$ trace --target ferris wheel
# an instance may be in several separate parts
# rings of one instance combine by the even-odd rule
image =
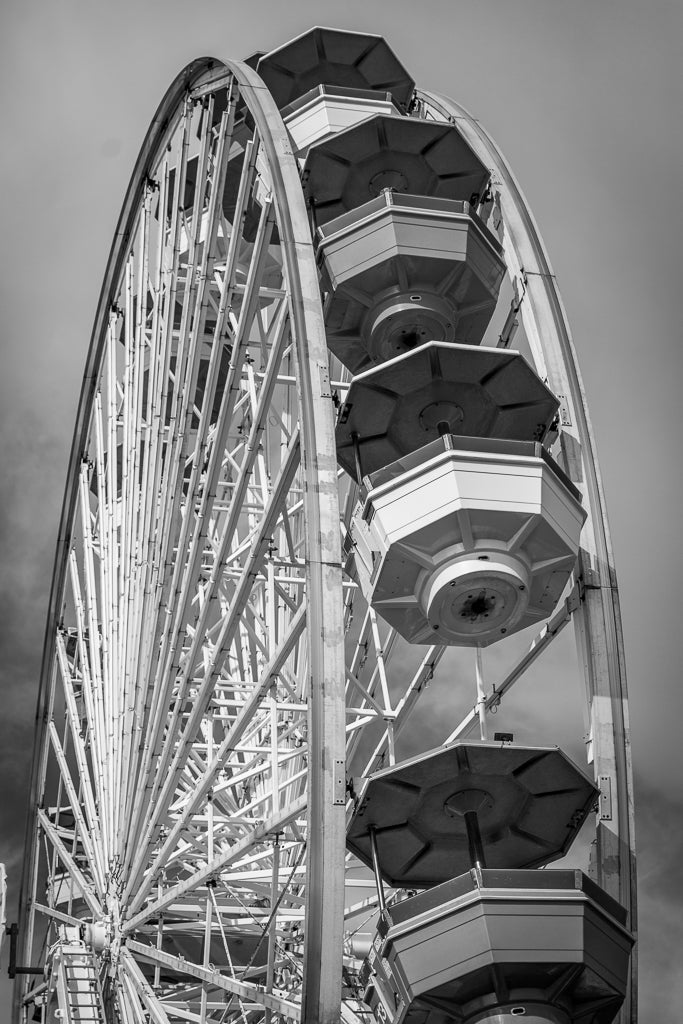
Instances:
[[[16,1020],[118,1022],[464,1022],[635,1022],[635,871],[628,719],[618,595],[596,455],[576,360],[556,281],[530,211],[501,154],[477,121],[453,101],[421,91],[381,36],[316,28],[272,52],[245,61],[198,59],[177,76],[152,121],[126,194],[107,267],[87,362],[67,480],[46,634],[15,972]],[[579,642],[574,681],[585,711],[587,763],[579,767],[558,747],[552,720],[521,743],[497,725],[513,692],[523,702],[544,655],[570,623]],[[590,866],[549,868],[576,841],[590,852]]]

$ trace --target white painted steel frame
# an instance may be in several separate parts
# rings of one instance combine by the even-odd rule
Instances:
[[[358,967],[353,937],[371,928],[377,902],[365,870],[344,853],[344,731],[349,778],[396,759],[396,744],[439,667],[445,648],[410,648],[365,605],[355,580],[341,573],[340,556],[357,489],[338,474],[334,452],[332,398],[343,397],[344,379],[330,381],[317,275],[298,173],[281,117],[257,75],[243,64],[202,60],[190,65],[168,91],[143,147],[122,213],[101,297],[81,400],[60,532],[43,667],[21,927],[25,964],[41,959],[39,919],[56,927],[110,909],[123,1020],[250,1020],[357,1021],[362,1010],[352,986],[346,985],[340,1011],[342,964]],[[526,297],[520,310],[540,373],[570,402],[574,415],[562,432],[566,468],[588,493],[589,517],[579,582],[524,655],[476,705],[473,678],[455,683],[464,714],[459,725],[445,723],[444,742],[473,730],[573,617],[586,639],[584,657],[596,772],[610,777],[618,814],[598,826],[600,884],[633,910],[631,787],[618,608],[597,469],[574,358],[554,280],[527,208],[495,147],[457,105],[429,96],[425,116],[452,117],[497,177],[510,273]],[[250,242],[227,225],[212,187],[203,218],[177,208],[171,230],[186,236],[183,274],[175,242],[165,265],[163,237],[145,248],[157,209],[180,194],[189,154],[206,170],[196,178],[221,182],[239,109],[227,105],[213,137],[206,129],[215,96],[229,84],[250,110],[236,210],[258,193],[260,214]],[[217,387],[222,329],[234,340],[221,414],[216,422],[192,401],[201,354],[189,326],[216,317],[204,395]],[[240,971],[233,961],[235,936],[262,938],[266,969]],[[151,408],[168,382],[185,373],[190,387],[171,389],[169,422]],[[171,366],[176,293],[185,297],[176,333],[188,352],[182,367]],[[159,344],[150,387],[139,372],[150,338]],[[122,652],[129,689],[122,697],[110,683]],[[147,333],[143,325],[147,281],[167,305],[152,302]],[[163,443],[174,444],[173,472],[161,469]],[[203,242],[210,232],[229,241],[217,255]],[[94,493],[122,498],[92,509]],[[120,419],[121,469],[106,454],[118,446]],[[110,618],[98,614],[97,594],[105,595]],[[210,958],[217,947],[226,962],[218,973]],[[45,899],[39,890],[46,870],[53,881]],[[203,130],[192,103],[206,104]],[[180,953],[184,941],[197,950],[194,958]],[[197,498],[194,519],[182,509]],[[81,462],[89,442],[92,466]]]

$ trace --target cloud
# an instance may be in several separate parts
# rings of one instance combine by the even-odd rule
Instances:
[[[636,790],[639,911],[639,974],[641,1018],[645,1024],[650,1021],[672,1021],[678,1017],[683,1003],[683,964],[680,951],[683,914],[683,796],[679,793],[667,793],[643,783],[637,777]]]

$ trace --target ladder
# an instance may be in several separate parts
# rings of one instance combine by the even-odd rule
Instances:
[[[106,1024],[102,995],[94,953],[80,940],[59,943],[53,954],[51,988],[54,998],[56,994],[57,1009],[54,1015],[60,1024]]]

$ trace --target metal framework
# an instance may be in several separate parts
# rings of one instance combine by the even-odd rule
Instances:
[[[68,987],[70,942],[87,921],[104,1021],[300,1021],[324,1023],[369,1020],[353,981],[360,957],[358,938],[378,909],[369,873],[345,851],[345,803],[354,777],[395,759],[400,734],[428,692],[446,647],[410,648],[366,606],[356,580],[342,572],[342,548],[357,489],[337,468],[334,437],[335,402],[345,391],[345,373],[329,358],[311,231],[297,166],[280,112],[257,74],[243,63],[203,59],[190,65],[173,84],[156,113],[129,186],[105,278],[84,381],[62,517],[45,644],[20,927],[23,965],[46,965],[46,975],[16,986],[15,1012],[30,1018],[37,1004],[47,1016],[59,985]],[[593,868],[600,884],[635,916],[632,789],[618,596],[595,451],[573,348],[554,276],[527,205],[498,150],[476,121],[450,100],[423,93],[416,116],[454,122],[493,174],[493,193],[518,314],[539,374],[562,399],[561,456],[565,469],[581,486],[589,513],[576,580],[558,611],[492,689],[477,671],[478,689],[460,691],[461,721],[446,721],[442,742],[466,735],[499,703],[570,620],[580,637],[592,760],[602,795]],[[636,1020],[634,997],[623,1009],[623,1021]]]

